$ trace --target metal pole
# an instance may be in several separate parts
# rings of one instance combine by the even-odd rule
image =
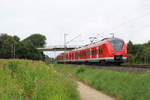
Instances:
[[[15,41],[14,43],[14,60],[15,58]]]
[[[11,58],[13,58],[14,53],[13,55],[14,51],[13,44],[10,46],[12,46],[11,51]]]
[[[66,53],[65,55],[66,51],[66,36],[69,34],[64,34],[64,64],[66,59]]]
[[[114,33],[110,33],[112,36],[114,39]]]

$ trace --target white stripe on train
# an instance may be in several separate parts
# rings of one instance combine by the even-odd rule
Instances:
[[[81,59],[75,60],[77,59],[71,60],[57,61],[60,62],[77,62],[82,61],[80,62],[88,61],[93,62],[97,62],[101,60],[110,60],[114,61],[114,57],[103,57],[105,58],[101,58],[87,59]],[[127,57],[123,57],[123,60],[127,60]]]

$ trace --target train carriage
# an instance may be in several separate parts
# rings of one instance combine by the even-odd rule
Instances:
[[[57,59],[58,63],[88,63],[88,62],[93,63],[117,63],[119,64],[125,62],[127,59],[127,48],[125,43],[122,39],[116,38],[106,38],[102,40],[101,41],[94,44],[91,44],[87,46],[85,46],[81,48],[70,51],[68,51],[57,56]]]

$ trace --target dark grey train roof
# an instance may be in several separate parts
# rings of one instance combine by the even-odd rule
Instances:
[[[118,38],[105,38],[100,41],[108,40],[110,41],[113,40],[119,40],[124,41],[122,39]]]
[[[102,42],[106,40],[110,41],[117,40],[124,41],[122,39],[118,38],[114,37],[116,38],[105,38],[98,42],[93,44],[89,44],[79,48],[71,50],[72,51],[79,50],[87,48],[91,48],[89,47],[96,45],[100,43],[104,43]],[[70,52],[69,50],[68,52]]]

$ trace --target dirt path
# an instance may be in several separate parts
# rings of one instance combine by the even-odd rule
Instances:
[[[76,82],[78,86],[78,90],[80,95],[80,100],[115,100],[115,99],[109,96],[108,96],[105,94],[90,87],[86,85],[81,82],[80,82],[73,78],[71,74],[69,73],[65,74],[69,77],[71,77],[69,78]],[[54,70],[52,66],[51,66],[53,70],[55,72],[59,74],[63,74],[60,72],[55,71],[55,68]]]
[[[77,81],[78,86],[78,90],[80,94],[80,99],[83,100],[115,100],[115,99],[104,94],[86,85],[82,83]]]

